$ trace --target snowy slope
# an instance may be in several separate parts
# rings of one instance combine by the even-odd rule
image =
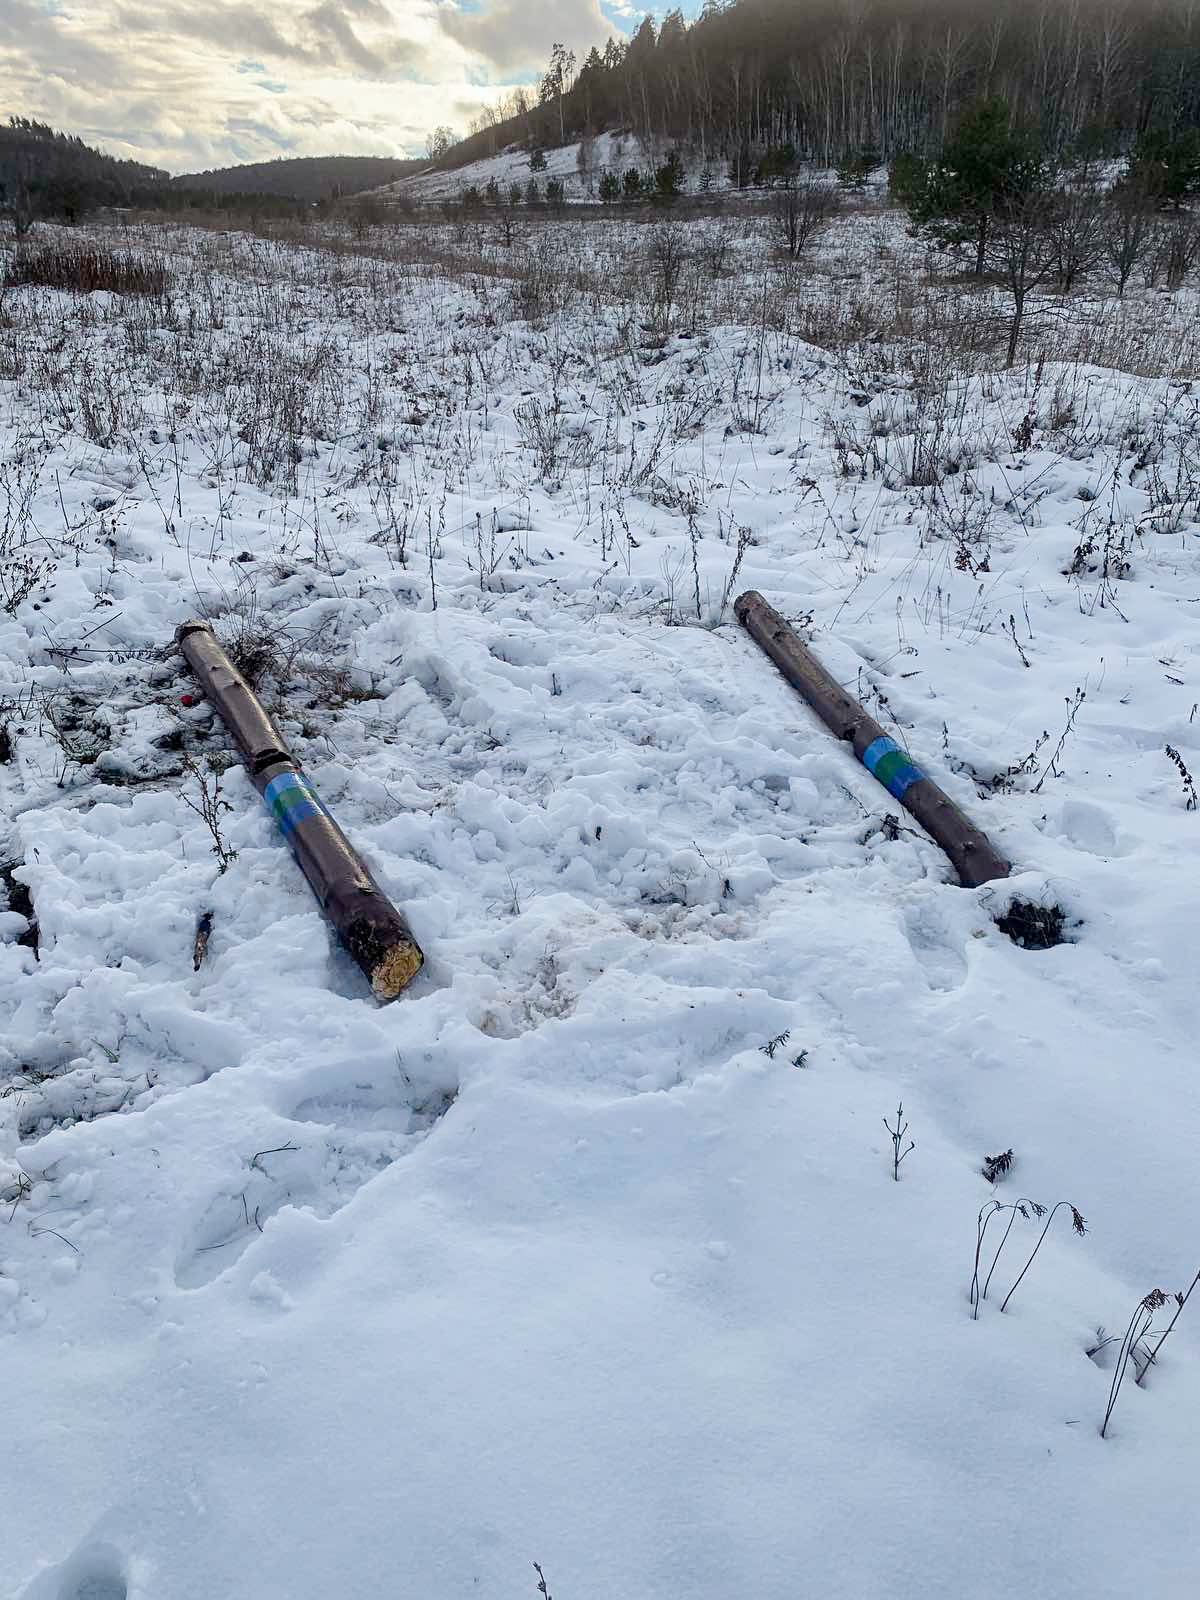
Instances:
[[[732,326],[640,346],[619,309],[532,324],[498,317],[489,285],[178,233],[175,308],[19,291],[0,407],[6,559],[49,563],[0,621],[0,715],[13,749],[0,766],[0,861],[31,894],[41,948],[16,909],[0,915],[0,1322],[12,1485],[0,1540],[0,1594],[24,1600],[195,1600],[536,1595],[537,1561],[556,1600],[1029,1595],[1064,1600],[1192,1594],[1200,1351],[1193,1303],[1142,1387],[1129,1380],[1101,1440],[1118,1338],[1147,1290],[1185,1288],[1195,1271],[1195,815],[1164,745],[1200,766],[1195,398],[1188,386],[1075,366],[952,381],[935,415],[901,375],[854,372],[800,339]],[[244,773],[223,776],[224,873],[194,802],[226,740],[169,646],[174,627],[197,613],[263,666],[263,690],[327,803],[409,917],[430,958],[413,994],[381,1011],[329,932]],[[733,621],[725,596],[757,587],[1017,864],[1015,879],[974,892],[811,716]],[[1007,1311],[998,1310],[1041,1229],[1018,1217],[977,1320],[968,1299],[980,1207],[1023,1198],[1078,1206],[1087,1236],[1061,1211]],[[993,922],[1015,893],[1066,909],[1070,941],[1040,953],[1015,947]],[[887,1120],[901,1101],[914,1145],[894,1182]],[[915,450],[938,462],[938,487],[906,484]],[[1014,1170],[993,1189],[980,1163],[1011,1146]],[[194,929],[212,912],[209,954],[193,972]]]
[[[401,195],[424,204],[454,199],[472,185],[482,193],[493,180],[499,185],[506,201],[511,184],[519,184],[523,191],[532,178],[543,192],[547,181],[555,179],[563,183],[564,198],[569,201],[596,200],[599,177],[608,170],[620,177],[635,167],[648,179],[665,157],[665,151],[647,150],[635,134],[607,131],[596,135],[591,142],[590,165],[581,170],[578,141],[544,150],[545,168],[537,173],[530,168],[530,151],[514,147],[453,169],[423,172],[371,192],[381,197]],[[730,187],[723,160],[713,164],[707,173],[706,186],[714,192]],[[690,160],[685,168],[684,189],[690,192],[700,189],[703,169]]]

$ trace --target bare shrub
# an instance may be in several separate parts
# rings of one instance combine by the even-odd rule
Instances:
[[[1180,288],[1200,257],[1200,226],[1190,217],[1181,216],[1170,224],[1164,231],[1162,246],[1162,264],[1167,286],[1171,290]]]
[[[5,270],[5,286],[37,285],[71,293],[109,292],[121,295],[162,296],[168,287],[168,276],[164,262],[111,251],[98,246],[65,245],[54,242],[31,246],[24,246],[15,251]]]
[[[1097,264],[1104,252],[1107,218],[1099,194],[1089,187],[1062,190],[1054,195],[1047,209],[1046,226],[1057,286],[1062,293],[1070,293]]]
[[[195,798],[185,792],[180,795],[184,803],[202,819],[212,838],[212,852],[217,858],[219,875],[223,874],[237,857],[237,851],[229,846],[221,831],[221,819],[224,814],[232,812],[233,807],[221,794],[221,772],[213,768],[207,773],[201,770],[189,756],[184,763],[185,771],[196,781],[197,793]]]
[[[789,256],[794,259],[800,256],[816,238],[841,212],[841,202],[835,191],[810,183],[803,183],[790,179],[773,193],[771,213],[776,237]]]
[[[669,334],[673,309],[688,256],[687,231],[681,223],[671,222],[657,227],[652,234],[648,248],[648,255],[652,273],[653,301],[653,314],[656,323],[664,334]]]
[[[1101,258],[1119,298],[1123,297],[1131,275],[1152,244],[1156,223],[1156,203],[1154,195],[1145,185],[1127,185],[1113,191],[1101,212]]]

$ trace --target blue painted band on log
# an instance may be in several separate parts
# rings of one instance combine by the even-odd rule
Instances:
[[[286,772],[273,779],[263,791],[263,797],[284,835],[289,838],[301,822],[326,812],[315,790],[302,773]]]
[[[862,754],[862,763],[895,798],[902,799],[907,790],[914,784],[923,780],[926,776],[911,763],[906,754],[889,737],[883,736],[875,739]]]

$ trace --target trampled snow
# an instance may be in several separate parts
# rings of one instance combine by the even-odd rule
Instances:
[[[0,420],[8,551],[47,565],[0,619],[0,861],[36,916],[0,909],[0,1334],[10,1479],[0,1523],[0,1593],[24,1600],[265,1600],[537,1596],[537,1561],[555,1600],[1036,1596],[1041,1600],[1179,1600],[1193,1593],[1200,1309],[1190,1304],[1142,1385],[1131,1370],[1101,1439],[1120,1335],[1148,1290],[1183,1291],[1196,1272],[1195,855],[1200,818],[1166,746],[1200,767],[1195,397],[1189,384],[1052,364],[953,380],[936,406],[901,372],[846,364],[791,334],[730,325],[652,340],[619,311],[499,317],[494,281],[384,272],[377,261],[176,234],[174,306],[18,291],[5,308],[45,340],[42,371],[6,369]],[[216,799],[228,870],[195,809],[227,738],[171,648],[174,628],[196,614],[262,670],[262,691],[328,806],[412,924],[429,960],[411,994],[381,1010],[332,934],[244,772],[229,766]],[[963,890],[938,849],[825,731],[733,620],[732,596],[756,587],[1015,864],[1011,881]],[[969,1299],[980,1208],[1024,1199],[1079,1208],[1086,1236],[1060,1211],[1006,1312],[999,1309],[1043,1227],[1019,1214],[976,1320]],[[1066,911],[1066,943],[1022,950],[994,920],[1018,896]],[[262,423],[292,380],[304,425],[276,436]],[[901,1101],[913,1148],[894,1182],[889,1123]],[[993,1187],[982,1160],[1012,1148],[1013,1168]],[[213,931],[197,971],[193,938],[205,912]]]

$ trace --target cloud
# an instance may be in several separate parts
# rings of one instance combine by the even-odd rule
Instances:
[[[291,154],[418,154],[426,133],[454,107],[461,121],[520,79],[542,69],[557,39],[581,55],[610,31],[595,0],[481,0],[474,12],[437,0],[58,0],[51,10],[39,0],[0,0],[0,80],[5,87],[3,110],[46,120],[114,152],[179,172]]]
[[[243,0],[165,0],[152,6],[119,3],[107,8],[114,12],[114,26],[122,32],[156,40],[169,47],[170,41],[187,41],[193,46],[225,54],[238,51],[321,69],[345,69],[368,76],[383,75],[415,64],[422,52],[422,43],[437,35],[430,25],[432,6],[417,3],[385,5],[382,0],[318,0],[305,4],[276,0],[251,5]]]
[[[440,6],[438,15],[443,29],[449,38],[483,60],[493,74],[526,77],[545,68],[554,42],[561,42],[581,60],[593,45],[601,48],[614,29],[602,13],[598,0],[491,0],[476,10],[464,10],[452,2]]]
[[[0,111],[35,117],[110,151],[180,173],[281,155],[420,155],[428,130],[450,118],[464,131],[468,117],[511,86],[543,71],[554,42],[562,42],[580,58],[612,32],[598,0],[53,0],[0,0],[0,82],[6,87]]]

